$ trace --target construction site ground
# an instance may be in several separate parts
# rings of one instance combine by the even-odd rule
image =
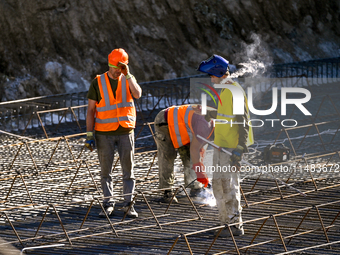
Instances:
[[[112,174],[116,199],[115,214],[109,218],[100,218],[102,197],[100,183],[100,168],[96,151],[91,152],[84,147],[85,135],[75,123],[61,124],[56,132],[53,128],[45,126],[49,139],[40,128],[27,130],[25,134],[1,134],[0,159],[0,238],[28,254],[213,254],[340,254],[340,230],[339,226],[340,204],[340,182],[339,133],[340,119],[337,83],[330,83],[326,86],[311,86],[312,99],[305,106],[312,112],[312,116],[306,116],[293,109],[289,109],[287,119],[295,119],[299,122],[297,127],[285,128],[280,125],[273,128],[267,125],[254,130],[256,143],[250,147],[245,159],[255,166],[267,166],[268,171],[241,171],[242,217],[245,232],[244,236],[215,237],[215,233],[222,229],[218,220],[218,212],[210,190],[198,197],[190,198],[190,189],[184,190],[183,169],[179,155],[175,162],[176,188],[179,203],[164,204],[160,199],[164,191],[158,189],[158,172],[157,153],[153,137],[153,119],[158,110],[143,112],[136,129],[135,173],[136,177],[135,208],[139,215],[137,219],[126,218],[123,211],[122,178],[119,160],[115,161]],[[290,149],[290,158],[288,162],[273,164],[264,161],[262,153],[265,147],[275,142],[282,143]],[[211,164],[213,151],[209,145],[205,161],[206,165]],[[262,95],[263,105],[270,104],[271,96]],[[263,118],[277,119],[277,112]],[[84,131],[85,121],[81,119],[80,125]]]

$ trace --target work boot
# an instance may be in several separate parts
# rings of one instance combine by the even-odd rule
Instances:
[[[138,213],[135,211],[134,206],[133,204],[130,209],[131,210],[128,210],[131,202],[130,202],[126,205],[122,207],[124,208],[122,208],[125,214],[127,211],[127,215],[125,216],[132,218],[136,218],[138,217]]]
[[[107,204],[109,205],[104,205],[104,209],[107,215],[109,216],[113,215],[114,209],[114,204]],[[104,212],[102,210],[99,214],[100,217],[106,217]]]
[[[171,190],[166,190],[164,193],[162,200],[162,202],[170,203],[168,202],[170,202],[172,197],[174,194]],[[174,203],[178,203],[178,201],[175,195],[172,201]]]
[[[231,228],[233,235],[234,236],[240,236],[244,235],[244,230],[242,225],[240,228],[238,228],[234,226],[229,227]],[[228,228],[227,227],[223,229],[220,234],[219,237],[230,237],[230,232]],[[219,231],[219,229],[215,231],[215,234],[216,236]]]

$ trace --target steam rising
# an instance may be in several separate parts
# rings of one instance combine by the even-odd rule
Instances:
[[[238,70],[230,75],[230,78],[237,78],[244,75],[249,74],[253,77],[260,75],[264,73],[266,69],[266,67],[264,63],[259,61],[253,60],[250,59],[248,63],[240,63],[243,67]]]
[[[272,64],[273,63],[272,58],[268,53],[269,51],[265,42],[262,41],[259,35],[254,33],[249,37],[254,42],[248,45],[244,43],[242,46],[243,50],[235,57],[235,61],[239,63],[242,67],[228,77],[223,80],[222,83],[232,83],[231,79],[240,77],[245,76],[255,77],[262,76]],[[204,203],[210,206],[216,206],[216,200],[212,192],[212,190],[206,189],[206,192],[202,192],[198,195],[204,199]]]
[[[202,201],[203,203],[208,205],[212,207],[216,206],[216,200],[213,194],[212,189],[208,188],[206,188],[206,189],[200,192],[198,196],[202,198],[203,199]]]
[[[210,206],[212,207],[216,206],[216,201],[215,197],[212,196],[212,197],[206,199],[206,203]]]
[[[267,47],[266,43],[262,41],[259,35],[253,33],[250,38],[254,41],[248,45],[244,43],[242,46],[244,53],[240,53],[236,58],[236,59],[242,67],[235,72],[230,75],[230,78],[236,78],[241,77],[246,75],[247,76],[254,77],[263,75],[267,71],[268,66],[272,65],[272,57],[268,53]]]

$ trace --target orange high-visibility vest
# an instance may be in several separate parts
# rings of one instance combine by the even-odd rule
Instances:
[[[190,143],[191,142],[193,133],[191,123],[192,116],[194,112],[191,106],[189,105],[183,105],[181,106],[173,106],[168,109],[168,113],[167,118],[169,131],[172,142],[175,148],[178,148]]]
[[[98,84],[100,92],[101,98],[100,102],[96,104],[95,131],[112,131],[117,130],[120,125],[126,128],[135,128],[136,118],[136,111],[131,93],[129,87],[129,85],[124,75],[121,75],[118,80],[118,84],[116,92],[116,98],[115,98],[110,84],[109,79],[107,72],[101,75],[97,75]]]

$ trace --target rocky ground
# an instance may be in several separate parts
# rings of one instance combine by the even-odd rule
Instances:
[[[40,1],[7,0],[0,3],[0,65],[0,101],[6,101],[37,96],[83,90],[87,89],[91,80],[98,74],[107,70],[107,55],[112,49],[120,47],[126,49],[130,56],[130,69],[139,81],[161,80],[197,74],[196,68],[200,62],[213,54],[219,54],[230,60],[231,64],[239,66],[240,63],[252,63],[253,68],[266,68],[268,64],[298,61],[339,56],[340,34],[340,10],[339,1],[300,0],[276,1],[267,0],[215,1],[177,1],[171,0],[153,1],[86,1],[82,0]]]

